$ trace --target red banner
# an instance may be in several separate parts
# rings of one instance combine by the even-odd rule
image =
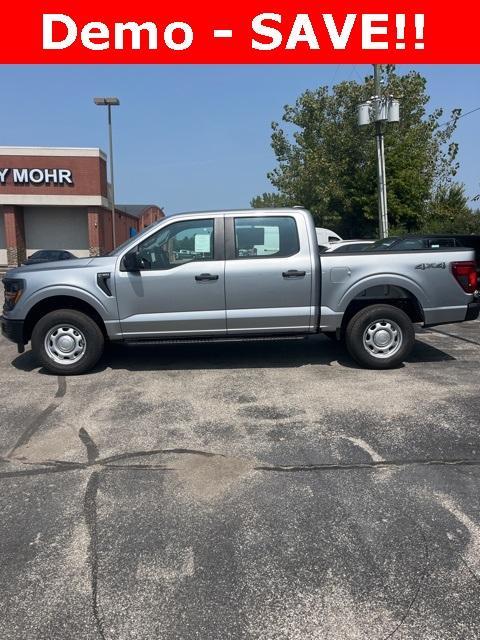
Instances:
[[[131,2],[92,2],[88,0],[45,0],[41,2],[30,2],[29,10],[24,4],[11,2],[3,3],[0,24],[0,63],[7,63],[276,63],[480,63],[479,29],[480,21],[480,2],[467,2],[460,9],[432,0],[348,0],[326,0],[322,2],[311,0],[245,0],[239,3],[220,4],[195,0],[177,0],[171,3],[146,0]]]

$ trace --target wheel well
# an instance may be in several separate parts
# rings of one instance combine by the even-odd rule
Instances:
[[[107,338],[105,326],[101,317],[94,307],[80,299],[70,296],[52,296],[41,301],[32,307],[25,320],[24,329],[24,335],[25,343],[29,341],[34,327],[40,318],[49,312],[61,309],[72,309],[80,311],[84,313],[94,320],[101,330],[105,338]]]
[[[351,318],[359,311],[365,307],[377,304],[388,304],[396,307],[404,311],[409,317],[413,323],[419,323],[424,321],[424,317],[422,307],[417,298],[407,290],[397,286],[384,285],[380,287],[376,286],[365,290],[350,302],[344,313],[342,321],[342,332],[343,332]]]

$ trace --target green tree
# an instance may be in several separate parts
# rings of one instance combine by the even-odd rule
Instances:
[[[373,126],[359,127],[357,123],[357,107],[374,93],[373,76],[368,76],[362,84],[352,81],[341,82],[330,89],[326,86],[304,92],[293,106],[284,106],[283,125],[273,122],[271,142],[278,166],[267,175],[277,192],[253,198],[251,206],[302,205],[309,208],[319,226],[332,227],[347,237],[375,236],[378,227],[376,152]],[[459,108],[453,111],[446,125],[442,121],[444,117],[442,108],[427,113],[426,79],[416,72],[400,75],[389,65],[384,72],[384,93],[394,95],[401,100],[401,123],[386,126],[385,139],[389,218],[391,225],[397,229],[412,231],[421,227],[429,209],[429,203],[435,190],[448,187],[456,173],[458,166],[456,162],[457,146],[451,139],[460,113]]]
[[[290,206],[291,204],[290,200],[282,194],[278,193],[264,193],[260,196],[254,197],[251,202],[251,205],[256,208],[269,208]]]
[[[428,213],[424,220],[421,230],[422,232],[439,233],[480,233],[480,217],[479,212],[473,212],[470,207],[468,198],[465,193],[464,186],[458,183],[447,186],[440,186],[431,201]]]

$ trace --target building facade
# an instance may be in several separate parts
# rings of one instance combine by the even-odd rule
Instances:
[[[105,254],[113,249],[112,216],[107,177],[107,157],[99,148],[0,147],[0,266],[15,266],[22,263],[28,256],[40,249],[61,249],[70,251],[78,257],[85,257]],[[157,205],[117,205],[115,213],[116,219],[116,244],[119,244],[146,226],[165,216],[163,212]]]

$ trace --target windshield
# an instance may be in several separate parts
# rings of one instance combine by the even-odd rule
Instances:
[[[145,235],[147,232],[151,231],[154,225],[149,225],[143,229],[138,233],[134,236],[129,238],[116,247],[116,248],[107,254],[105,256],[115,256],[119,254],[126,246],[134,240],[138,239]]]
[[[37,259],[47,258],[51,258],[55,256],[56,252],[49,250],[42,250],[32,253],[30,257],[31,258]]]

